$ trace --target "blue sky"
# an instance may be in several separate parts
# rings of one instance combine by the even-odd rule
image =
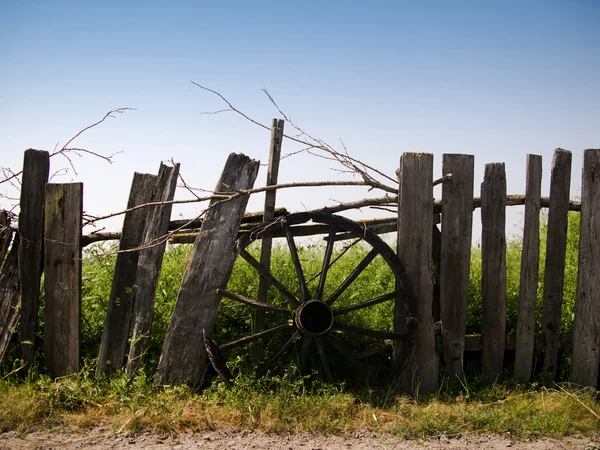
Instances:
[[[260,90],[266,87],[286,113],[306,131],[337,146],[341,137],[352,155],[392,175],[404,151],[433,152],[437,176],[441,175],[442,153],[474,153],[476,172],[475,191],[478,195],[485,163],[505,161],[509,193],[524,193],[526,153],[544,155],[544,195],[548,193],[552,149],[560,147],[573,151],[573,197],[579,194],[582,150],[600,145],[600,3],[595,0],[501,1],[275,2],[78,2],[1,0],[0,7],[0,166],[19,169],[24,148],[52,149],[114,108],[136,108],[84,134],[74,145],[106,154],[122,151],[111,165],[90,157],[75,160],[78,173],[57,178],[55,182],[84,181],[86,211],[101,215],[124,208],[133,172],[156,172],[161,159],[182,162],[182,174],[192,186],[213,189],[228,153],[241,152],[267,163],[270,134],[231,113],[199,115],[224,108],[218,99],[190,84],[191,80],[221,92],[240,109],[266,125],[278,114]],[[357,188],[321,189],[281,192],[277,204],[295,211],[362,197],[366,194]],[[280,182],[343,179],[326,161],[302,155],[282,161]],[[175,215],[192,216],[202,207],[176,208]],[[52,160],[52,171],[67,166],[65,159]],[[262,198],[254,198],[248,209],[261,210]],[[509,212],[510,223],[519,223],[518,208]],[[256,183],[264,185],[264,169]],[[296,148],[286,142],[284,152]],[[105,226],[119,227],[114,220]],[[366,210],[367,217],[379,214]]]

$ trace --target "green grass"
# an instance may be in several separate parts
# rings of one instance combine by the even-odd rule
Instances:
[[[326,385],[316,381],[309,383],[291,373],[260,380],[245,376],[236,378],[231,389],[216,381],[199,394],[186,387],[156,387],[142,375],[132,381],[122,376],[100,381],[94,379],[91,371],[83,371],[76,376],[55,380],[42,377],[25,383],[6,379],[0,380],[0,432],[14,430],[25,433],[36,430],[65,428],[88,430],[99,424],[109,424],[114,432],[150,430],[162,433],[189,432],[227,428],[253,429],[279,433],[305,431],[338,433],[367,428],[376,431],[387,432],[410,439],[480,432],[503,434],[509,433],[516,438],[558,437],[578,434],[593,435],[600,425],[600,408],[592,392],[586,391],[569,391],[560,385],[550,389],[535,389],[518,386],[498,385],[456,389],[446,382],[437,394],[426,399],[415,399],[394,395],[381,402],[367,392],[362,395],[346,391],[343,385]]]

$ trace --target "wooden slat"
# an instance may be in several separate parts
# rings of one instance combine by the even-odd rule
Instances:
[[[138,265],[139,251],[126,251],[139,247],[142,243],[149,208],[141,208],[126,213],[124,218],[122,236],[116,261],[113,280],[102,337],[98,360],[98,374],[108,375],[123,368],[124,360],[128,343],[133,305],[134,291]],[[133,177],[127,209],[152,201],[152,192],[157,179],[156,175],[136,173]]]
[[[564,278],[568,217],[568,211],[571,171],[571,152],[557,148],[554,154],[552,165],[546,251],[542,324],[542,329],[545,336],[545,344],[543,365],[544,377],[549,381],[555,380],[557,370],[561,316],[563,297]]]
[[[130,376],[134,375],[141,363],[149,341],[153,317],[157,285],[167,241],[167,236],[172,207],[172,203],[153,207],[148,212],[147,223],[143,239],[143,245],[147,247],[140,252],[135,283],[130,345],[129,353],[125,372]],[[174,199],[179,172],[179,163],[172,167],[167,166],[161,163],[157,179],[152,194],[152,202],[168,202]]]
[[[83,183],[73,183],[71,184],[46,184],[44,244],[44,268],[45,272],[44,283],[45,303],[44,334],[44,356],[47,368],[53,378],[75,373],[79,370],[80,358],[81,284],[81,234],[83,203]]]
[[[571,374],[571,382],[580,385],[599,388],[600,354],[600,284],[599,280],[600,268],[600,149],[587,149],[584,153],[582,188],[582,205],[580,227],[579,262],[576,305]]]
[[[24,156],[18,227],[21,240],[21,244],[19,248],[19,274],[21,282],[21,319],[19,337],[24,361],[29,365],[33,363],[34,359],[36,332],[38,316],[41,277],[43,266],[44,198],[44,191],[49,175],[49,152],[30,149],[25,151]]]
[[[271,186],[277,184],[284,129],[284,120],[280,119],[273,119],[271,133],[270,151],[266,185]],[[275,215],[276,195],[277,190],[268,190],[265,194],[265,202],[264,207],[263,222],[268,222],[274,219]],[[261,241],[261,249],[260,264],[267,268],[271,268],[272,235],[266,234]],[[262,302],[268,302],[267,296],[269,285],[266,279],[260,276],[257,295],[257,299]],[[265,312],[262,310],[256,310],[253,320],[253,328],[255,332],[263,331],[265,324]],[[253,361],[257,363],[263,359],[263,345],[262,341],[255,341],[251,347],[251,353]]]
[[[520,284],[519,305],[516,337],[517,341],[515,357],[515,377],[522,381],[529,381],[532,373],[535,337],[536,310],[539,270],[540,240],[539,232],[542,171],[542,157],[538,155],[527,155],[526,197],[522,252],[521,261]]]
[[[502,374],[505,344],[506,300],[506,259],[505,212],[506,185],[505,168],[504,163],[492,163],[485,166],[484,180],[481,186],[482,254],[482,289],[483,305],[482,334],[483,350],[482,354],[483,364],[483,374],[488,381],[495,381]]]
[[[463,376],[464,339],[466,327],[472,235],[472,204],[474,185],[474,159],[473,155],[443,154],[443,175],[452,174],[452,178],[444,183],[442,189],[442,227],[441,250],[440,285],[441,312],[444,356],[447,374],[451,376]]]
[[[429,393],[437,390],[438,376],[438,358],[435,350],[434,327],[432,314],[433,284],[431,268],[432,247],[433,205],[433,154],[404,153],[401,158],[399,176],[398,239],[398,256],[404,264],[414,289],[414,296],[417,300],[417,327],[413,349],[403,373],[403,388],[412,393]],[[408,311],[409,316],[416,311]]]
[[[236,256],[235,240],[247,203],[248,197],[244,196],[231,201],[216,204],[212,202],[213,208],[208,211],[188,262],[164,344],[156,373],[156,381],[161,384],[174,383],[185,383],[194,387],[200,384],[204,376],[207,355],[202,339],[203,330],[210,336],[214,328],[220,297],[216,289],[224,289],[231,273]],[[224,170],[215,190],[219,192],[234,189],[249,189],[253,187],[259,168],[259,163],[241,154],[231,154],[226,163]]]
[[[19,245],[19,236],[16,232],[11,249],[2,266],[0,273],[0,361],[2,361],[5,353],[21,314],[21,302],[18,261]]]
[[[11,225],[10,214],[6,210],[1,210],[0,213],[0,268],[1,268],[9,249],[10,244],[13,238],[13,232],[9,225]]]

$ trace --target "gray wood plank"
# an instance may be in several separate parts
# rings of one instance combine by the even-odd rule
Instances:
[[[197,386],[201,384],[206,367],[206,351],[202,339],[203,329],[209,337],[214,327],[220,299],[217,289],[225,288],[233,267],[237,252],[235,245],[236,236],[247,204],[248,196],[242,196],[226,202],[212,202],[212,207],[207,213],[189,259],[162,351],[155,379],[158,384],[176,383]],[[220,179],[216,187],[217,192],[229,191],[228,186],[235,190],[252,188],[259,170],[259,163],[241,154],[230,154]]]
[[[443,175],[452,174],[452,178],[442,184],[442,228],[441,251],[440,287],[443,351],[447,374],[451,376],[463,376],[463,362],[468,300],[472,229],[474,178],[474,155],[443,154]]]
[[[271,134],[269,161],[266,186],[277,185],[277,183],[284,129],[284,120],[280,119],[273,119]],[[273,220],[275,215],[276,195],[277,190],[270,190],[265,193],[265,199],[263,219],[263,223]],[[260,264],[270,269],[271,263],[272,236],[266,233],[261,240],[261,249]],[[268,302],[267,295],[269,284],[265,279],[260,277],[257,295],[257,299],[263,302]],[[265,312],[262,310],[256,310],[254,317],[254,331],[257,332],[264,330],[265,320]],[[258,340],[252,344],[251,349],[252,357],[255,362],[260,362],[263,358],[263,348],[262,341]]]
[[[408,309],[408,316],[416,314],[417,326],[413,350],[406,363],[402,377],[403,388],[413,394],[420,393],[426,394],[436,391],[438,380],[438,359],[435,348],[434,326],[432,312],[433,291],[432,266],[433,188],[433,155],[421,153],[405,153],[401,156],[399,176],[398,237],[398,255],[405,267],[412,284],[416,301],[416,311]]]
[[[122,369],[128,344],[133,306],[134,292],[139,255],[140,251],[126,251],[139,247],[142,243],[149,208],[142,208],[125,213],[122,233],[119,245],[119,253],[116,260],[114,273],[98,360],[98,374],[103,375],[109,375]],[[152,193],[157,180],[157,175],[136,173],[133,177],[127,208],[129,209],[152,201]]]
[[[582,188],[582,199],[580,229],[579,266],[575,314],[575,319],[571,373],[571,382],[580,385],[600,388],[599,382],[600,372],[600,284],[599,280],[600,268],[600,149],[587,149],[584,153]]]
[[[523,244],[521,262],[519,304],[516,337],[515,368],[515,377],[522,381],[530,381],[532,373],[535,341],[536,309],[539,272],[540,240],[539,232],[540,220],[541,187],[542,177],[542,157],[538,155],[527,155],[526,198],[524,217]]]
[[[41,278],[43,267],[44,198],[44,191],[49,175],[49,152],[29,149],[24,152],[24,157],[18,226],[21,242],[19,249],[19,272],[21,283],[21,321],[19,331],[23,360],[29,365],[33,363],[35,351],[36,328],[38,317]]]
[[[13,238],[13,232],[11,228],[11,220],[10,215],[8,211],[2,210],[0,213],[0,268],[1,268],[9,249],[11,243]]]
[[[504,163],[492,163],[485,166],[484,180],[481,186],[482,258],[482,295],[483,299],[482,340],[482,346],[483,374],[488,381],[493,381],[502,375],[505,344],[506,312],[506,256],[505,215],[506,181]]]
[[[83,183],[74,183],[70,184],[46,184],[44,244],[44,291],[45,295],[44,342],[44,356],[47,368],[52,377],[59,377],[78,372],[80,362],[81,285],[81,235],[83,204]]]
[[[135,283],[133,313],[131,329],[131,343],[127,360],[126,372],[130,377],[135,374],[140,365],[149,342],[153,317],[157,286],[167,241],[167,236],[172,207],[171,203],[152,207],[148,213],[147,226],[144,234],[143,243],[149,247],[141,250],[138,262],[137,274]],[[165,202],[173,200],[179,173],[179,163],[172,167],[161,164],[152,196],[152,202]]]
[[[544,292],[542,318],[542,330],[545,336],[545,343],[543,365],[544,377],[549,381],[555,380],[557,370],[562,302],[563,304],[564,273],[565,265],[569,198],[571,175],[571,152],[556,148],[552,164],[548,220],[544,285]]]
[[[3,264],[0,273],[0,361],[2,361],[19,319],[21,315],[21,302],[19,273],[18,258],[20,241],[18,233],[13,233],[15,234],[10,251]]]

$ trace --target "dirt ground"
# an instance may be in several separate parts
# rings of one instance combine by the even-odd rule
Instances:
[[[23,435],[14,432],[0,433],[0,450],[11,449],[66,450],[85,449],[149,449],[153,450],[174,449],[180,450],[197,449],[248,449],[321,450],[362,449],[385,450],[389,449],[406,450],[421,449],[442,450],[490,449],[541,450],[545,449],[584,450],[600,450],[600,434],[593,438],[575,437],[520,442],[512,439],[508,436],[482,435],[469,435],[450,438],[444,437],[423,441],[407,441],[397,437],[363,430],[339,436],[302,433],[286,435],[272,435],[246,430],[217,431],[173,436],[162,436],[148,432],[136,434],[126,433],[115,434],[106,429],[98,428],[84,434],[62,431],[58,433],[39,432]]]

